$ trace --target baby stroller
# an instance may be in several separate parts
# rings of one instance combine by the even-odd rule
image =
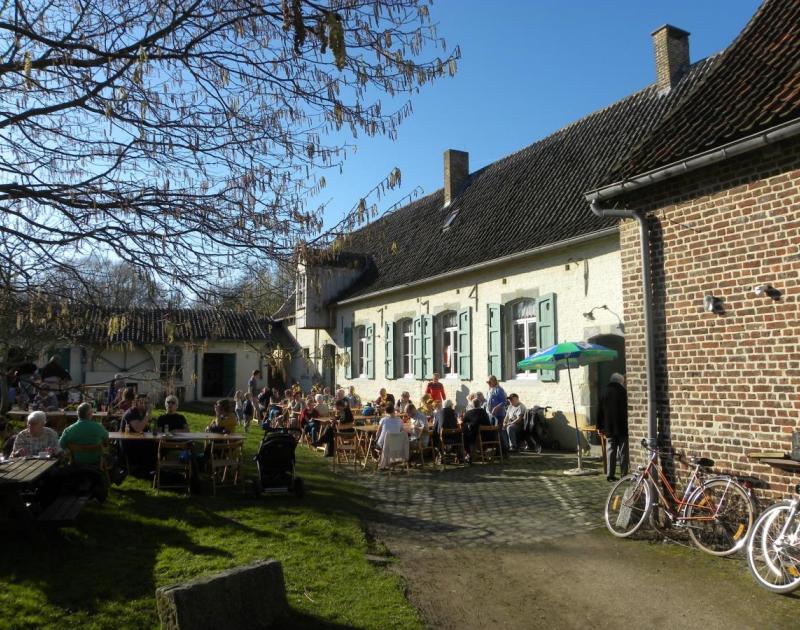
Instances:
[[[295,457],[296,439],[285,430],[274,430],[265,433],[255,459],[258,474],[255,483],[255,495],[259,497],[269,494],[286,492],[293,493],[299,498],[303,498],[304,492],[303,480],[295,474]]]
[[[560,450],[560,440],[554,439],[549,429],[549,425],[546,419],[545,414],[552,408],[548,406],[544,407],[535,406],[529,410],[525,428],[526,437],[530,437],[538,447],[537,452],[541,452],[541,448],[552,450]]]

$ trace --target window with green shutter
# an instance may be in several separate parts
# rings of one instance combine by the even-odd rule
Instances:
[[[415,379],[423,379],[423,357],[422,348],[423,344],[422,327],[422,316],[418,316],[413,319],[412,325],[413,335],[413,371]]]
[[[544,350],[556,343],[556,293],[550,293],[537,298],[536,303],[537,327],[538,350]],[[540,370],[540,380],[546,382],[552,382],[557,381],[557,370]]]
[[[350,327],[346,327],[343,332],[344,332],[343,346],[348,355],[348,359],[345,364],[345,378],[350,379],[352,378],[353,370],[353,362],[355,355],[353,344],[353,329]]]
[[[366,377],[370,379],[375,379],[375,355],[374,351],[375,329],[375,324],[366,325],[366,342],[365,346],[366,350],[365,352],[366,358]]]
[[[487,357],[488,355],[487,375],[494,375],[502,380],[503,376],[503,307],[499,304],[487,304]]]
[[[394,379],[395,377],[394,347],[395,327],[395,322],[385,322],[385,328],[384,332],[385,338],[384,342],[385,358],[385,375],[386,379]]]
[[[434,332],[433,315],[421,315],[421,322],[422,350],[422,374],[424,379],[432,378],[434,370]]]
[[[458,371],[459,377],[464,380],[471,380],[472,376],[471,351],[471,306],[458,310]]]

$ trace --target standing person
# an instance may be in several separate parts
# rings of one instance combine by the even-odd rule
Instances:
[[[258,397],[259,391],[259,387],[258,382],[261,378],[261,371],[257,369],[252,371],[250,379],[248,381],[248,390],[251,395],[251,400],[256,401]]]
[[[244,417],[244,398],[243,394],[241,390],[236,390],[234,395],[235,413],[238,423],[246,427]]]
[[[487,384],[490,388],[486,396],[486,407],[494,425],[501,428],[500,434],[504,450],[508,449],[508,434],[503,430],[506,411],[507,398],[504,390],[499,384],[498,380],[495,375],[490,375],[487,380]]]
[[[607,481],[616,481],[615,473],[617,458],[619,462],[621,477],[628,474],[629,455],[628,446],[628,412],[626,382],[625,376],[615,372],[610,378],[610,382],[602,394],[599,407],[597,423],[598,431],[606,437],[607,441],[606,455],[607,459]]]
[[[255,415],[255,407],[251,398],[251,395],[248,391],[245,395],[244,401],[242,407],[242,415],[245,432],[247,432],[250,424]]]
[[[438,401],[442,402],[447,398],[443,384],[439,382],[440,377],[439,373],[434,372],[432,376],[432,381],[429,382],[426,387],[425,394],[429,396],[434,401]]]

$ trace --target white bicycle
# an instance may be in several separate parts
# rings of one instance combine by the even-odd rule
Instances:
[[[765,510],[754,525],[747,546],[747,557],[750,570],[759,585],[775,593],[788,593],[800,587],[800,519],[797,514],[800,509],[800,483],[795,487],[796,497],[776,503]]]

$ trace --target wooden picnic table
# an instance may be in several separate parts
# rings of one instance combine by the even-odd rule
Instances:
[[[44,475],[53,469],[58,463],[58,459],[31,457],[33,458],[15,458],[0,462],[0,505],[3,513],[24,520],[34,520],[35,516],[21,496],[22,492],[31,491]]]
[[[128,433],[122,432],[109,432],[109,441],[148,441],[152,442],[167,439],[171,440],[200,441],[225,441],[229,440],[240,441],[244,440],[246,436],[239,434],[226,434],[206,432],[178,432],[168,435],[164,432],[160,432],[154,435],[150,432],[140,433],[132,432]]]

